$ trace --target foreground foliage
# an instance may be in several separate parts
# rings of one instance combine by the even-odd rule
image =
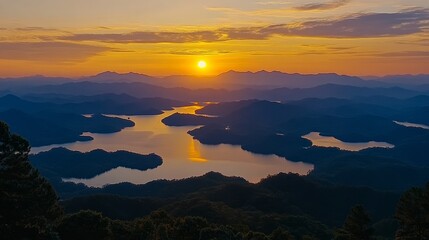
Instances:
[[[8,128],[4,123],[0,122],[0,234],[3,239],[19,239],[23,238],[36,239],[46,239],[50,234],[54,222],[62,213],[61,209],[58,203],[56,194],[51,186],[31,165],[28,160],[28,155],[30,148],[27,141],[16,135],[11,134]]]
[[[371,220],[368,214],[362,206],[358,205],[358,206],[353,207],[350,213],[346,219],[343,227],[337,231],[335,239],[338,240],[370,240],[373,233],[373,229],[372,229],[370,224]]]
[[[157,211],[152,213],[148,216],[132,221],[127,221],[111,220],[102,216],[101,214],[91,211],[81,211],[77,213],[69,215],[63,218],[58,227],[59,234],[60,238],[66,240],[79,239],[83,240],[88,239],[135,239],[150,240],[154,239],[165,240],[175,239],[192,240],[208,240],[213,239],[224,240],[294,240],[296,238],[283,228],[278,228],[270,234],[266,234],[249,230],[246,226],[236,227],[210,223],[205,218],[188,216],[184,217],[173,217],[162,211]],[[304,239],[314,239],[309,236],[305,236]]]
[[[420,240],[429,239],[429,184],[427,184],[425,188],[413,188],[405,193],[400,200],[398,206],[397,205],[396,217],[400,223],[400,227],[397,233],[397,240]]]

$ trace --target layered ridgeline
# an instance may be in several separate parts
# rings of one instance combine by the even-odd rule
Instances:
[[[33,87],[37,85],[58,85],[69,82],[119,83],[142,83],[157,86],[183,87],[192,89],[211,88],[250,88],[254,87],[273,88],[285,87],[288,88],[309,88],[326,84],[337,84],[361,87],[363,86],[372,87],[413,86],[417,89],[427,88],[429,84],[428,75],[398,75],[379,77],[361,77],[342,75],[331,73],[310,74],[286,73],[277,71],[241,72],[232,70],[215,76],[203,76],[177,75],[162,77],[157,77],[136,73],[127,73],[105,72],[92,76],[71,79],[70,78],[35,76],[16,78],[6,78],[0,79],[1,82],[8,85],[7,89],[23,89]]]
[[[12,93],[20,96],[29,95],[40,95],[60,98],[64,95],[85,96],[105,94],[127,94],[139,98],[158,97],[188,101],[221,101],[242,100],[254,98],[277,101],[299,99],[310,97],[335,97],[350,98],[360,96],[368,96],[379,95],[405,98],[429,93],[429,81],[427,76],[395,76],[383,78],[373,78],[369,80],[364,80],[358,77],[330,74],[316,74],[312,75],[292,74],[277,72],[237,72],[231,71],[212,77],[174,76],[160,78],[137,74],[120,74],[108,72],[95,76],[76,79],[58,78],[51,78],[39,76],[16,79],[0,79],[0,93]]]

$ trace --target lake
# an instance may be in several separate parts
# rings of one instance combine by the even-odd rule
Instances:
[[[391,144],[384,142],[377,142],[373,141],[360,143],[350,143],[341,141],[335,138],[336,137],[323,136],[318,132],[313,132],[302,137],[309,140],[312,142],[313,146],[324,147],[334,147],[338,148],[342,150],[351,151],[359,151],[370,148],[394,148],[395,146]]]
[[[407,122],[404,122],[394,121],[396,124],[407,127],[420,128],[424,129],[429,130],[429,126],[423,124],[419,124]]]
[[[49,150],[56,147],[65,147],[72,150],[86,152],[96,149],[103,149],[107,151],[125,150],[142,154],[156,153],[162,157],[164,161],[160,167],[146,171],[133,170],[121,167],[106,172],[91,179],[62,179],[68,182],[81,183],[93,187],[101,187],[107,184],[112,184],[124,182],[130,182],[136,184],[141,184],[160,179],[181,179],[195,176],[199,176],[211,171],[219,172],[227,176],[237,176],[242,177],[251,182],[258,182],[263,178],[283,172],[289,172],[304,175],[313,169],[314,165],[305,163],[288,161],[284,158],[273,155],[263,155],[255,154],[242,150],[240,146],[236,146],[223,144],[214,146],[202,144],[186,133],[196,127],[170,127],[163,124],[162,119],[177,112],[194,114],[202,106],[190,106],[175,109],[156,116],[118,116],[129,119],[135,122],[135,126],[113,134],[99,134],[85,133],[84,135],[93,137],[94,141],[47,146],[32,149],[32,153],[36,153]]]

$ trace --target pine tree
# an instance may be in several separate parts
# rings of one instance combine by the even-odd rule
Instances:
[[[373,231],[370,225],[371,221],[369,216],[361,205],[356,205],[358,206],[353,207],[346,219],[343,227],[336,232],[335,240],[367,240],[371,239]]]
[[[429,184],[426,189],[414,188],[404,193],[399,202],[397,207],[396,214],[396,218],[398,219],[400,226],[397,232],[396,239],[401,240],[425,240],[429,239]]]
[[[10,133],[8,126],[4,123],[0,121],[0,235],[4,239],[47,239],[54,221],[62,214],[56,194],[50,184],[33,168],[28,159],[30,148],[29,143],[21,137]]]

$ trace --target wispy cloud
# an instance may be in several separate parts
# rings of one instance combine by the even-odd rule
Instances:
[[[80,61],[99,54],[106,51],[110,50],[109,48],[96,46],[61,42],[0,42],[0,59],[14,60],[18,60],[58,62],[67,62]]]
[[[261,40],[268,39],[274,36],[290,36],[313,37],[336,38],[368,38],[397,36],[421,33],[429,24],[429,9],[410,9],[394,13],[364,13],[328,20],[318,20],[264,26],[229,28],[221,28],[212,30],[183,32],[178,31],[162,32],[135,32],[119,34],[118,33],[108,34],[76,34],[59,37],[60,40],[75,41],[88,41],[112,43],[178,43],[201,42],[213,42],[233,40]]]
[[[167,51],[155,52],[154,53],[158,54],[162,54],[181,55],[191,55],[202,56],[226,54],[233,53],[230,51],[218,50],[214,50],[196,49],[181,49],[177,50],[171,50]]]
[[[36,27],[22,27],[20,28],[15,28],[12,30],[19,31],[25,31],[29,32],[36,31],[60,31],[57,29],[52,28]]]
[[[134,32],[122,34],[76,34],[68,36],[62,37],[61,40],[78,41],[97,41],[101,42],[122,43],[176,43],[199,42],[212,42],[224,40],[228,40],[222,34],[221,32],[213,31],[195,31],[193,32]]]
[[[60,36],[69,35],[73,33],[71,32],[55,28],[48,28],[36,26],[25,26],[27,27],[0,28],[0,30],[6,32],[0,35],[0,41],[3,42],[45,42],[54,41]]]
[[[406,45],[423,46],[429,46],[429,36],[426,36],[423,34],[417,37],[420,37],[417,39],[413,39],[406,41],[405,40],[401,41],[397,41],[396,43]]]
[[[429,51],[400,51],[398,52],[391,52],[378,54],[377,56],[388,57],[429,57]]]
[[[262,1],[258,1],[260,2],[256,2],[256,4],[261,5],[287,5],[293,3],[290,1],[266,1],[268,2]]]
[[[301,6],[295,7],[293,9],[301,11],[307,11],[322,10],[326,10],[335,9],[343,6],[348,4],[352,0],[335,0],[335,1],[323,3],[314,3],[306,4]]]
[[[330,20],[318,20],[299,23],[295,25],[287,24],[274,25],[261,29],[260,32],[271,35],[276,34],[278,35],[293,36],[324,37],[331,38],[360,38],[383,37],[413,34],[422,32],[424,28],[428,26],[429,13],[428,9],[416,9],[393,13],[371,13],[357,14],[342,18]]]
[[[30,26],[26,27],[23,27],[6,29],[12,32],[19,32],[31,34],[44,34],[49,33],[52,35],[59,35],[70,34],[71,32],[63,30],[56,28],[49,28],[34,26]]]
[[[215,7],[207,7],[208,10],[220,12],[228,14],[242,15],[247,16],[261,16],[282,17],[295,13],[305,11],[324,11],[339,8],[346,5],[353,0],[334,0],[330,2],[318,3],[311,3],[298,6],[289,6],[285,7],[285,5],[293,5],[293,3],[288,1],[278,1],[258,2],[255,4],[266,6],[270,6],[271,8],[260,9],[254,10],[243,10],[235,8]],[[275,6],[275,8],[272,7]]]

